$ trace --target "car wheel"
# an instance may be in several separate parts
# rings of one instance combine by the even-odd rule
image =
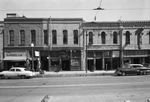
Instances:
[[[21,76],[22,79],[26,79],[26,76],[25,75],[21,75]]]
[[[5,79],[6,78],[5,75],[1,75],[0,78],[1,79]]]
[[[124,76],[127,74],[125,72],[121,72],[121,75]]]

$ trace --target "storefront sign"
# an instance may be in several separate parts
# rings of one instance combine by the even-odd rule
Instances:
[[[74,66],[80,66],[80,60],[78,59],[72,59],[71,61],[71,65]]]
[[[22,57],[26,56],[26,52],[5,52],[5,57]]]

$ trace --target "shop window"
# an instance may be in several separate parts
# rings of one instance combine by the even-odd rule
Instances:
[[[101,38],[102,44],[106,44],[106,33],[104,32],[101,33]]]
[[[130,32],[128,31],[126,31],[125,35],[126,39],[125,37],[126,40],[126,44],[130,44]]]
[[[53,44],[57,44],[57,31],[56,30],[52,30],[52,42]]]
[[[14,30],[10,30],[9,32],[10,40],[10,45],[14,45]]]
[[[21,45],[25,45],[25,31],[24,30],[20,30],[20,43]]]
[[[67,30],[63,30],[63,44],[68,44],[68,34]]]
[[[117,44],[118,42],[118,35],[116,31],[114,32],[113,33],[113,44]]]
[[[35,43],[33,44],[36,45],[36,31],[35,30],[31,30],[31,43]]]
[[[46,30],[44,30],[44,44],[48,45],[48,31]]]
[[[93,44],[93,33],[91,32],[89,32],[89,44]]]
[[[59,64],[59,59],[52,59],[51,62],[51,66],[58,66]]]
[[[74,36],[74,44],[78,44],[78,30],[74,30],[73,32]]]

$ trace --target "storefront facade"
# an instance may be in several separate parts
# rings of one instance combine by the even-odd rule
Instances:
[[[8,70],[10,67],[15,66],[22,66],[26,64],[24,63],[28,63],[30,64],[23,67],[28,67],[35,70],[39,67],[43,70],[50,71],[58,71],[65,70],[63,71],[83,70],[81,61],[82,61],[83,50],[82,39],[82,30],[80,27],[83,21],[82,18],[27,18],[23,16],[24,17],[16,17],[14,13],[12,17],[8,17],[4,19],[4,38],[3,36],[4,44],[3,48],[4,54],[4,59],[3,57],[4,66],[4,70]],[[20,59],[25,57],[25,55],[20,53],[26,52],[26,57],[23,61],[19,60],[19,56],[17,61],[14,59],[15,57],[20,55]],[[8,55],[13,55],[15,56],[12,58],[8,58]],[[39,53],[37,57],[35,52]],[[7,53],[9,52],[10,54]]]
[[[140,64],[142,64],[149,65],[150,63],[150,22],[148,21],[134,21],[136,22],[130,21],[125,21],[123,22],[119,21],[117,22],[84,22],[82,26],[84,31],[85,39],[84,46],[85,44],[85,54],[86,52],[87,56],[85,59],[87,63],[87,66],[89,70],[93,67],[94,70],[110,70],[115,69],[119,67],[123,67],[125,63]]]

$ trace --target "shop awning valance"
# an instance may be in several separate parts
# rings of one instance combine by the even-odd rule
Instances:
[[[24,57],[6,57],[2,60],[7,61],[26,61],[27,57],[23,56]]]

